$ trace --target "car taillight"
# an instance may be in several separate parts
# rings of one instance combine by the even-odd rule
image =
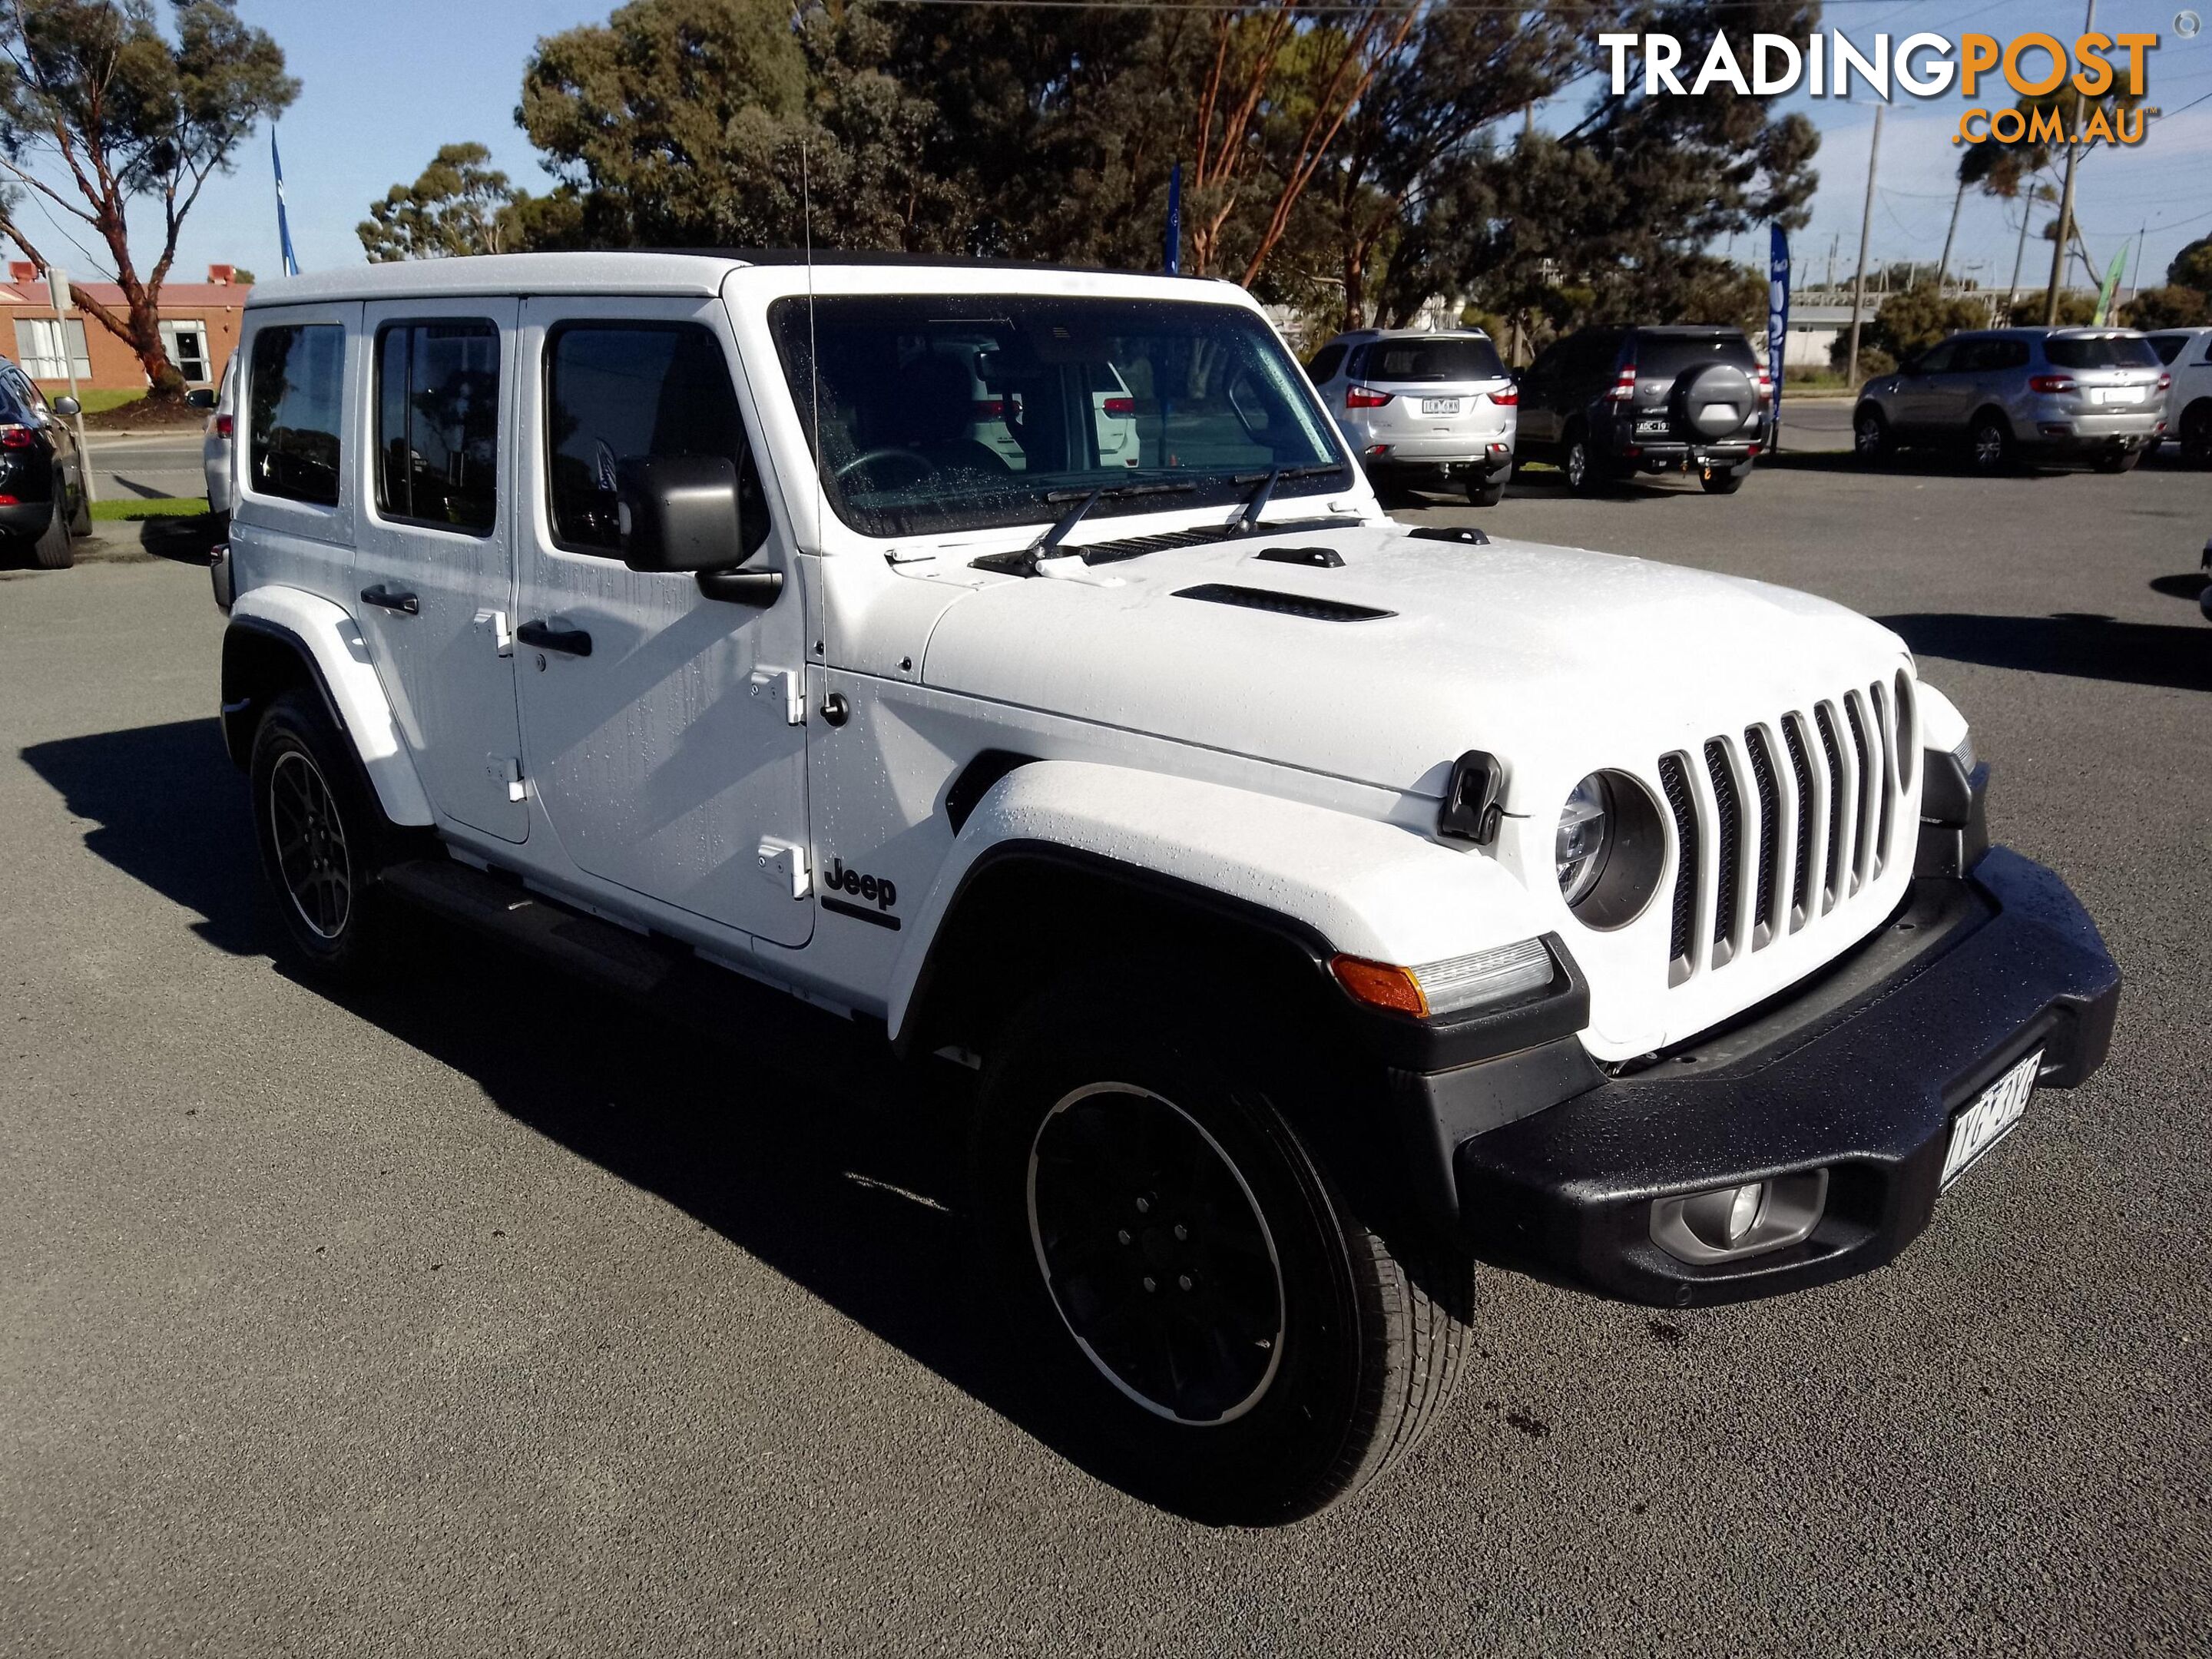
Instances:
[[[975,420],[988,420],[1002,418],[1005,411],[1004,399],[975,399],[972,404],[972,415]]]
[[[1606,395],[1608,400],[1622,402],[1632,402],[1635,395],[1637,374],[1635,365],[1629,364],[1620,370],[1613,386]]]
[[[1488,394],[1490,400],[1496,405],[1505,407],[1516,406],[1519,400],[1517,388],[1508,388]]]
[[[1102,412],[1108,416],[1122,417],[1133,416],[1135,413],[1135,402],[1133,397],[1109,397],[1103,401],[1101,406]]]
[[[2156,391],[2162,393],[2169,391],[2172,384],[2172,378],[2170,374],[2161,374],[2156,383]]]
[[[1757,396],[1761,402],[1771,401],[1773,380],[1768,373],[1760,371],[1756,377]]]
[[[28,448],[33,447],[37,437],[31,428],[17,424],[0,425],[0,448],[11,449]]]
[[[2077,390],[2077,383],[2072,376],[2062,374],[2043,374],[2032,376],[2028,381],[2030,391],[2040,394],[2052,394],[2070,392]]]
[[[214,432],[218,437],[228,439],[232,437],[234,430],[234,416],[228,414],[218,414],[214,418]]]
[[[1350,409],[1370,409],[1382,407],[1391,402],[1395,394],[1381,393],[1363,386],[1355,385],[1348,387],[1346,397],[1346,408]]]

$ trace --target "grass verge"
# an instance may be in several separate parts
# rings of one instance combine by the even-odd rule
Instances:
[[[96,522],[131,522],[159,518],[206,515],[210,509],[206,497],[188,498],[133,498],[94,501],[91,507],[91,518]]]

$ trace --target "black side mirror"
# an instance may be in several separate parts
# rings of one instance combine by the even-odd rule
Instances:
[[[64,417],[74,417],[81,412],[81,405],[76,398],[65,394],[53,399],[50,406],[54,413]]]
[[[213,409],[216,404],[216,392],[211,388],[198,388],[188,391],[185,398],[187,407],[200,409]]]
[[[714,599],[759,605],[771,604],[781,589],[781,572],[738,570],[745,556],[740,525],[738,469],[733,459],[719,456],[648,456],[623,459],[617,467],[621,557],[628,567],[643,572],[695,574],[702,593]]]

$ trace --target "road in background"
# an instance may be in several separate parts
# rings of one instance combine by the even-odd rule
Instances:
[[[1507,1274],[1486,1275],[1480,1352],[1462,1397],[1429,1445],[1364,1500],[1280,1533],[1207,1531],[1136,1503],[1076,1465],[999,1335],[959,1219],[956,1115],[934,1079],[885,1067],[848,1028],[784,1002],[739,1000],[725,1042],[660,1025],[545,969],[442,933],[388,991],[339,996],[274,963],[244,795],[214,723],[220,623],[199,569],[141,560],[0,578],[0,1650],[25,1654],[956,1652],[2184,1652],[2212,1628],[2212,1227],[2205,987],[2212,981],[2212,635],[2193,602],[2212,487],[2175,469],[1990,481],[1786,457],[1726,499],[1674,482],[1587,502],[1534,476],[1491,512],[1431,505],[1407,516],[1671,560],[1807,586],[1887,619],[1967,712],[1994,773],[1994,832],[2066,875],[2105,928],[2128,980],[2111,1067],[2081,1091],[2043,1094],[1893,1268],[1784,1301],[1678,1313],[1608,1304]]]
[[[185,432],[152,436],[89,434],[88,442],[96,498],[103,501],[165,497],[198,497],[207,493],[202,464],[203,434],[196,428]]]

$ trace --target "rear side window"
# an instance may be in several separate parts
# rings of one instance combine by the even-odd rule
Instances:
[[[380,331],[377,338],[375,407],[378,507],[386,515],[480,534],[491,530],[496,516],[500,353],[498,329],[489,321],[393,323]]]
[[[341,417],[345,331],[341,325],[316,324],[264,328],[254,338],[250,377],[249,478],[257,493],[325,506],[336,506],[339,498]]]
[[[2172,334],[2149,337],[2149,342],[2161,363],[2169,366],[2173,363],[2189,338],[2186,335]]]
[[[1757,367],[1748,341],[1740,333],[1686,336],[1657,334],[1640,335],[1635,345],[1635,363],[1639,378],[1673,378],[1692,367],[1709,362],[1726,362],[1750,371]]]
[[[1367,349],[1363,367],[1364,378],[1387,382],[1435,382],[1504,379],[1504,370],[1492,344],[1487,339],[1445,337],[1433,340],[1395,340],[1378,343]]]
[[[2045,340],[2045,356],[2056,367],[2079,369],[2118,368],[2158,368],[2160,359],[2148,340],[2137,336],[2057,336]]]
[[[647,456],[726,456],[738,467],[741,546],[749,554],[766,538],[769,522],[757,472],[753,464],[721,344],[710,331],[694,324],[578,323],[559,326],[551,335],[547,351],[547,408],[550,512],[555,542],[568,550],[612,556],[619,551],[617,467],[623,459]]]
[[[1982,373],[2008,370],[2026,366],[2028,354],[2025,341],[2000,337],[1985,337],[1960,343],[1954,368],[1962,371]]]
[[[1344,359],[1347,348],[1340,343],[1325,346],[1306,368],[1309,378],[1317,386],[1333,379]]]

